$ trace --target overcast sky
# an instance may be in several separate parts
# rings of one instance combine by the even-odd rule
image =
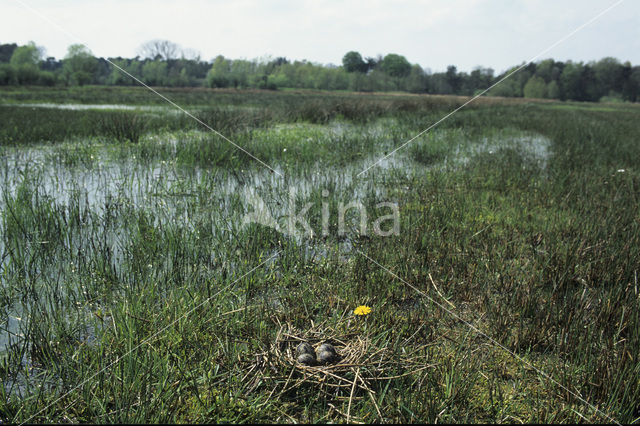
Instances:
[[[44,47],[48,56],[64,57],[68,45],[82,41],[98,56],[135,57],[142,42],[154,39],[166,39],[199,52],[202,59],[209,60],[219,54],[232,58],[254,59],[270,55],[339,65],[344,54],[351,50],[359,51],[364,57],[397,53],[433,71],[443,71],[450,63],[467,72],[478,66],[490,67],[499,72],[530,59],[611,5],[617,0],[373,0],[360,1],[340,0],[273,0],[265,1],[243,0],[0,0],[0,42],[24,44],[31,40]],[[599,19],[541,57],[561,60],[588,61],[610,56],[640,65],[640,0],[625,0]],[[77,38],[73,38],[20,4],[27,4]]]

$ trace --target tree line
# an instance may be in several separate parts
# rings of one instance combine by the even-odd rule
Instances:
[[[364,57],[358,52],[352,51],[345,53],[340,66],[319,64],[306,61],[291,61],[284,57],[256,60],[232,59],[219,55],[211,61],[203,61],[195,52],[183,49],[168,40],[152,40],[139,47],[139,55],[134,58],[97,58],[83,45],[70,45],[65,57],[61,60],[51,57],[44,58],[44,50],[31,41],[28,45],[0,44],[0,85],[136,85],[135,81],[112,65],[112,63],[149,85],[174,87],[251,88],[266,89],[299,88],[324,90],[377,91],[403,91],[415,93],[474,95],[480,93],[517,69],[522,69],[490,90],[487,94],[496,96],[538,98],[584,101],[640,101],[640,67],[609,57],[586,63],[548,59],[533,63],[515,66],[498,75],[490,68],[477,67],[471,72],[459,72],[452,64],[446,71],[433,73],[419,65],[410,63],[404,56],[392,53],[385,56]]]

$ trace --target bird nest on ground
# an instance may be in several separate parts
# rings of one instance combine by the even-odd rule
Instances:
[[[309,387],[331,398],[348,400],[350,409],[352,399],[370,398],[381,417],[377,403],[375,382],[398,379],[425,370],[433,366],[426,363],[424,357],[416,354],[425,352],[415,347],[407,353],[395,351],[387,345],[379,347],[373,344],[370,336],[361,331],[347,331],[351,327],[340,324],[332,327],[325,324],[313,325],[310,329],[302,331],[289,324],[280,327],[275,340],[268,349],[255,355],[245,379],[250,380],[255,384],[249,388],[257,387],[261,383],[270,382],[276,384],[269,396],[275,396]],[[315,350],[324,343],[330,343],[334,346],[338,356],[333,362],[322,365],[304,365],[296,360],[296,347],[303,342],[309,342]],[[337,412],[349,418],[348,409],[346,415],[330,404]]]

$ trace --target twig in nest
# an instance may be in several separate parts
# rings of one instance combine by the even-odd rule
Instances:
[[[356,384],[358,380],[359,369],[357,369],[355,374],[355,378],[353,382],[353,384],[350,395],[347,413],[347,423],[349,423],[350,417],[350,411]]]

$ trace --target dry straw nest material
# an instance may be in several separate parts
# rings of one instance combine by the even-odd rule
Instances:
[[[395,352],[388,346],[376,347],[368,335],[347,324],[338,324],[334,327],[324,324],[314,325],[311,329],[302,330],[288,324],[280,327],[275,340],[265,351],[256,354],[247,374],[256,385],[266,382],[275,384],[270,394],[275,396],[301,388],[310,388],[333,398],[348,400],[350,408],[353,398],[370,398],[376,406],[376,390],[375,382],[393,380],[428,369],[433,366],[425,363],[423,357]],[[320,345],[327,342],[333,344],[338,355],[337,360],[329,364],[321,365],[304,365],[296,361],[296,347],[303,341],[309,342],[316,351]],[[348,417],[348,413],[341,412],[336,409],[339,413]]]

